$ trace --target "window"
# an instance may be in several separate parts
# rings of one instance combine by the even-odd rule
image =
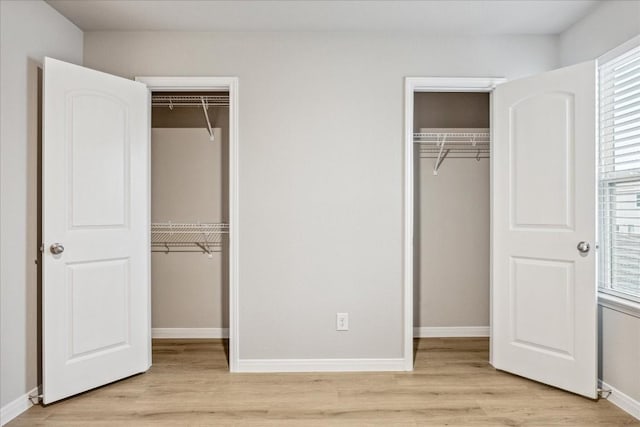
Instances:
[[[640,301],[640,47],[638,42],[633,47],[613,57],[599,63],[599,173],[600,269],[599,286],[602,291],[633,300]]]

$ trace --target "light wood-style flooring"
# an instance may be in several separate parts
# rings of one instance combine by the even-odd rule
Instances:
[[[155,340],[153,350],[154,364],[150,371],[46,407],[35,406],[11,422],[8,426],[222,426],[330,426],[336,425],[431,426],[607,426],[640,425],[638,421],[605,400],[596,402],[493,369],[488,363],[488,340],[475,338],[416,339],[415,371],[405,373],[335,373],[229,374],[222,340]]]

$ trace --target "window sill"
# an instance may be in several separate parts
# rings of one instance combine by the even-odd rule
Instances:
[[[598,305],[620,312],[627,314],[634,317],[640,318],[640,303],[636,302],[609,294],[601,292],[598,292]]]

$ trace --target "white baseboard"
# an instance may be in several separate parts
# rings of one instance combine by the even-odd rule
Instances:
[[[391,359],[243,359],[239,360],[237,372],[342,372],[385,371],[405,371],[405,362],[403,358]]]
[[[162,339],[185,339],[224,338],[228,338],[228,328],[152,328],[152,337]]]
[[[637,419],[640,420],[640,402],[634,399],[612,386],[606,383],[601,380],[598,381],[600,389],[611,390],[611,394],[606,399],[617,406]]]
[[[0,426],[3,426],[30,408],[33,404],[29,398],[30,395],[34,395],[38,393],[38,389],[37,387],[4,406],[0,410]]]
[[[467,327],[414,327],[414,337],[418,338],[441,337],[490,337],[490,326],[469,326]]]

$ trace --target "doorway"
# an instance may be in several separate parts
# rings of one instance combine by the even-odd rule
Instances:
[[[596,220],[595,162],[596,136],[594,122],[596,107],[594,61],[580,64],[502,83],[499,79],[465,78],[407,78],[405,98],[405,359],[408,369],[412,368],[414,251],[415,242],[414,193],[414,145],[416,138],[413,112],[415,92],[491,92],[490,150],[490,292],[489,362],[495,368],[591,398],[597,396],[597,334],[595,257],[589,254],[589,241],[594,241]],[[431,148],[436,159],[433,172],[437,174],[448,154],[442,139]],[[461,270],[465,266],[461,259],[453,265]],[[436,248],[445,248],[441,241]]]
[[[237,326],[238,214],[237,173],[238,169],[237,78],[151,78],[134,81],[50,58],[44,58],[42,189],[42,270],[43,402],[47,404],[148,370],[151,365],[151,248],[158,249],[156,232],[163,231],[163,250],[195,249],[213,257],[216,249],[226,249],[226,259],[219,262],[220,275],[228,278],[228,296],[229,306],[229,370],[236,370],[238,354]],[[168,219],[159,221],[161,230],[151,226],[151,93],[161,92],[187,92],[186,97],[195,98],[194,92],[208,92],[198,98],[205,114],[219,91],[224,93],[228,108],[224,121],[228,124],[225,163],[220,144],[216,152],[210,144],[224,139],[208,118],[206,129],[190,130],[201,147],[203,138],[210,153],[201,155],[204,160],[218,158],[219,200],[218,212],[202,214],[199,207],[185,210],[203,219],[185,218],[178,224],[172,222],[173,210],[181,202],[162,193],[157,201],[169,199],[168,208],[155,211]],[[162,157],[172,172],[161,183],[162,191],[171,187],[172,177],[193,172],[192,167],[199,159],[197,153],[176,172],[176,158],[183,156],[174,144]],[[196,168],[203,172],[215,168],[204,164]],[[172,277],[161,270],[157,277]],[[199,204],[205,197],[197,196]],[[183,242],[185,234],[191,240]]]
[[[413,136],[415,165],[414,198],[415,243],[414,248],[414,337],[421,338],[489,337],[489,271],[490,199],[489,195],[490,141],[490,113],[489,92],[414,92],[414,132]]]
[[[237,332],[238,300],[237,286],[238,268],[238,125],[237,103],[238,78],[194,77],[137,77],[135,80],[146,84],[151,94],[152,162],[170,161],[175,144],[190,138],[194,146],[192,162],[209,151],[212,159],[211,169],[207,169],[205,163],[196,168],[185,158],[185,167],[191,170],[188,180],[194,184],[202,180],[218,180],[217,184],[204,182],[200,190],[193,194],[209,195],[209,203],[201,198],[195,202],[200,213],[183,206],[177,210],[188,216],[187,221],[172,225],[170,217],[160,218],[164,213],[177,212],[171,196],[179,193],[184,201],[185,192],[176,187],[166,192],[174,176],[186,177],[173,162],[172,172],[167,173],[152,163],[152,193],[159,197],[158,204],[151,202],[152,227],[152,275],[158,278],[158,291],[165,290],[164,296],[155,295],[152,282],[153,309],[171,307],[174,280],[167,280],[166,272],[186,269],[195,274],[191,264],[197,264],[200,271],[196,273],[192,285],[216,293],[222,299],[207,302],[216,313],[209,313],[220,321],[220,328],[196,328],[183,332],[192,336],[200,329],[201,337],[228,337],[228,361],[230,371],[237,371],[239,340]],[[171,332],[164,328],[156,328],[155,337],[170,337]],[[173,313],[179,317],[189,310],[189,302],[185,300],[180,313]],[[162,144],[154,154],[154,142]],[[214,161],[222,169],[214,173]],[[198,300],[198,290],[190,298]],[[228,327],[222,322],[228,318]],[[179,258],[167,258],[175,254]],[[154,190],[154,179],[158,192]],[[175,319],[164,319],[173,323]],[[198,216],[209,217],[202,220]],[[152,318],[157,314],[152,311]]]
[[[446,304],[439,303],[440,315],[426,321],[434,325],[429,328],[421,328],[421,318],[427,315],[420,310],[421,301],[430,297],[423,292],[441,292],[443,301],[451,303],[456,297],[450,290],[437,288],[447,284],[433,275],[435,270],[428,272],[432,277],[426,278],[424,268],[430,264],[443,262],[433,257],[441,258],[447,254],[422,243],[425,232],[446,232],[447,227],[439,227],[438,216],[447,215],[444,211],[437,211],[438,202],[450,189],[459,192],[465,185],[464,181],[472,182],[488,195],[488,181],[484,187],[477,179],[491,173],[489,164],[490,142],[489,94],[497,84],[505,80],[498,78],[407,78],[405,82],[405,266],[404,291],[405,369],[411,370],[414,362],[414,336],[450,336],[452,332],[457,336],[470,336],[487,335],[486,328],[456,327],[457,318],[448,318]],[[424,208],[419,205],[425,197],[420,197],[425,185],[429,186],[429,203],[433,205],[432,213],[421,219]],[[460,272],[440,270],[448,281],[462,287]],[[483,245],[483,235],[488,239],[490,223],[486,221],[485,234],[481,230],[474,230],[477,238],[474,246]],[[448,113],[470,103],[474,105],[463,114],[457,114],[455,118]],[[448,168],[447,174],[455,179],[443,182],[443,168]],[[489,214],[481,208],[476,220],[480,221]],[[465,194],[451,194],[447,199],[453,201]],[[461,177],[451,173],[462,169],[467,177]],[[474,256],[475,264],[482,264],[482,256]],[[486,292],[487,307],[489,303],[488,283],[484,283]],[[448,203],[450,209],[461,208],[455,203]],[[489,257],[487,253],[485,266],[488,273]],[[473,170],[469,170],[467,162],[472,162]],[[489,196],[485,202],[487,209],[490,202]],[[482,317],[484,313],[477,313],[477,317]],[[449,223],[448,228],[456,226]]]

